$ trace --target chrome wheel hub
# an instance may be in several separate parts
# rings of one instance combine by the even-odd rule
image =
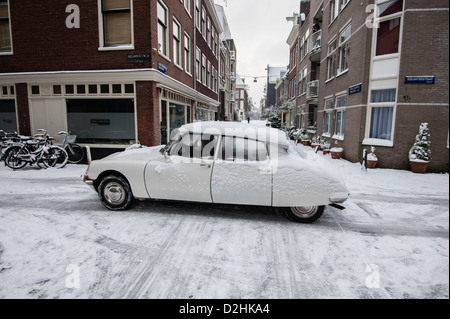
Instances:
[[[104,189],[104,196],[105,198],[110,204],[115,205],[119,205],[123,203],[125,201],[126,195],[125,188],[124,190],[123,186],[115,182],[110,182],[112,183],[107,184],[105,188]]]
[[[302,218],[307,218],[311,217],[317,213],[318,211],[318,207],[316,206],[307,206],[305,207],[292,207],[290,208],[293,214],[294,213],[297,217]]]

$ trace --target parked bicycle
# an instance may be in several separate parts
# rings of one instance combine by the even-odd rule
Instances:
[[[38,130],[41,134],[36,134],[34,140],[30,137],[21,137],[19,141],[15,141],[9,145],[3,153],[3,157],[6,165],[7,166],[13,169],[19,169],[24,167],[28,164],[31,165],[36,164],[42,168],[53,167],[62,168],[68,163],[68,153],[61,147],[52,145],[54,138],[48,136],[46,130]]]
[[[75,143],[77,136],[78,135],[71,134],[64,131],[60,131],[57,135],[64,135],[64,139],[62,144],[61,146],[67,153],[69,158],[68,159],[69,163],[76,164],[80,163],[83,159],[85,155],[84,148],[81,146]]]

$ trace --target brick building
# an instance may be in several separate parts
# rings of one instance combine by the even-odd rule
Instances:
[[[375,145],[379,168],[409,169],[408,154],[421,123],[428,121],[432,140],[430,171],[448,171],[449,89],[448,81],[449,77],[449,2],[441,0],[367,0],[363,1],[347,0],[336,0],[316,1],[300,2],[300,22],[298,27],[299,57],[297,68],[296,122],[298,127],[307,128],[308,124],[316,123],[316,133],[327,137],[332,143],[344,148],[344,158],[354,162],[361,162],[363,150]]]
[[[218,90],[219,72],[219,35],[222,31],[212,0],[78,0],[74,6],[72,1],[50,0],[37,3],[33,1],[10,1],[0,0],[0,129],[18,131],[22,134],[30,135],[40,128],[45,128],[56,137],[59,130],[71,131],[78,135],[78,142],[98,148],[121,148],[138,140],[144,145],[156,145],[166,143],[172,129],[195,120],[215,120],[219,106]]]

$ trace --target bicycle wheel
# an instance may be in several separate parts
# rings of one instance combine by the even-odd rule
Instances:
[[[12,169],[20,169],[27,165],[27,161],[25,160],[29,155],[29,154],[27,150],[23,148],[19,147],[14,147],[10,149],[9,148],[7,155],[5,159],[5,164]]]
[[[84,148],[77,144],[69,144],[64,148],[67,153],[69,158],[68,159],[69,163],[76,164],[77,164],[83,160],[84,156]]]
[[[62,168],[67,165],[68,159],[68,155],[66,151],[61,147],[57,146],[52,146],[48,149],[48,153],[46,161],[43,162],[50,167]]]

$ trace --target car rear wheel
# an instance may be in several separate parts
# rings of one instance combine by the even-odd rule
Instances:
[[[283,208],[285,215],[291,220],[295,222],[304,223],[310,223],[315,221],[321,217],[323,213],[325,206],[306,206],[302,207],[289,207]]]
[[[129,183],[123,178],[118,176],[110,175],[102,179],[99,185],[98,190],[99,196],[103,205],[107,208],[114,211],[124,210],[128,209],[131,205],[133,201],[133,195]]]

